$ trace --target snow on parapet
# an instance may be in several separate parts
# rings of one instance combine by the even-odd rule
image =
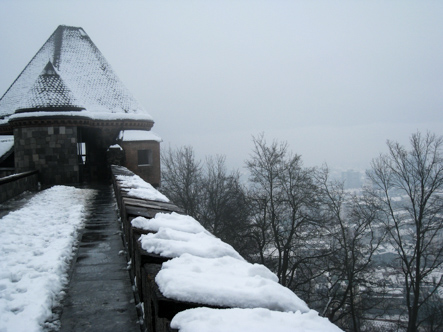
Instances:
[[[66,26],[59,26],[8,89],[0,100],[0,118],[12,115],[20,106],[21,101],[31,88],[49,60],[53,65],[81,106],[85,108],[87,112],[92,112],[133,115],[143,116],[146,120],[152,120],[152,118],[127,89],[116,75],[102,54],[82,28]]]
[[[154,232],[158,232],[162,226],[164,227],[184,232],[193,233],[207,232],[209,234],[203,226],[197,221],[193,217],[172,212],[171,214],[167,213],[157,213],[154,219],[148,219],[140,216],[132,220],[132,226],[149,231]]]
[[[116,178],[120,182],[122,187],[130,189],[126,195],[136,198],[165,202],[169,202],[168,198],[157,190],[150,184],[144,181],[143,179],[136,175],[117,175]]]
[[[142,235],[139,240],[143,249],[150,253],[158,254],[168,258],[175,257],[170,261],[163,263],[162,268],[155,279],[163,295],[174,300],[219,306],[249,308],[260,307],[283,311],[294,311],[299,310],[306,313],[309,309],[306,304],[291,291],[279,284],[277,276],[263,265],[248,263],[229,245],[216,238],[208,232],[192,217],[175,213],[170,214],[159,213],[152,219],[138,217],[131,221],[132,226],[157,233]]]
[[[171,327],[182,332],[198,331],[203,332],[242,332],[246,331],[263,332],[315,332],[337,332],[341,331],[338,327],[333,324],[326,318],[320,317],[316,311],[312,310],[306,313],[296,312],[277,312],[262,308],[246,309],[235,308],[231,309],[194,308],[186,310],[177,314],[171,322]]]
[[[158,254],[163,257],[172,258],[178,257],[186,253],[199,257],[212,258],[218,258],[228,256],[241,260],[245,260],[240,255],[233,247],[217,238],[205,232],[195,233],[191,233],[175,230],[169,228],[161,227],[157,233],[151,233],[141,236],[139,240],[143,249],[150,253]]]
[[[214,306],[246,308],[266,308],[272,310],[290,312],[300,311],[304,313],[309,311],[308,306],[289,289],[279,284],[277,276],[263,265],[248,263],[228,256],[217,258],[209,258],[199,257],[188,254],[184,254],[179,257],[163,263],[162,267],[155,280],[162,294],[167,297],[176,300]]]
[[[150,131],[142,130],[122,130],[119,135],[119,139],[125,142],[132,141],[153,141],[162,142],[162,140],[159,136],[154,133]]]

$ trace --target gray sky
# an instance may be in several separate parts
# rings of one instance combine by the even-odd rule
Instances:
[[[363,169],[385,149],[387,138],[407,145],[409,136],[418,130],[443,134],[443,1],[294,1],[272,0],[130,1],[22,1],[2,0],[0,6],[0,96],[4,93],[32,57],[60,24],[83,27],[104,55],[117,74],[153,117],[156,123],[152,129],[164,139],[162,148],[191,145],[199,157],[218,154],[226,155],[229,168],[242,168],[252,149],[252,136],[264,132],[268,140],[288,141],[292,151],[301,155],[306,166],[319,166],[325,162],[332,167]]]

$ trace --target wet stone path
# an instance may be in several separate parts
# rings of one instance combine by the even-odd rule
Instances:
[[[129,274],[126,269],[127,265],[119,223],[117,218],[116,203],[111,186],[102,185],[93,187],[98,191],[91,205],[90,216],[87,220],[79,245],[77,256],[72,268],[70,282],[63,304],[60,332],[115,331],[140,331]]]

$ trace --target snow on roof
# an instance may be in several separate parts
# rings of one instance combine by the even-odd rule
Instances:
[[[155,280],[162,294],[168,298],[180,301],[198,303],[206,305],[246,308],[266,308],[272,310],[291,312],[300,311],[305,314],[309,309],[305,302],[299,298],[289,289],[279,284],[277,276],[263,265],[249,263],[227,256],[219,258],[207,258],[199,257],[188,254],[184,254],[179,257],[163,263],[161,269],[157,275]]]
[[[233,247],[210,234],[206,232],[191,233],[175,230],[169,228],[161,227],[157,233],[151,233],[141,236],[139,240],[143,249],[150,253],[158,254],[163,257],[173,258],[178,257],[186,253],[201,257],[214,258],[229,256],[240,260],[244,260],[240,255]]]
[[[333,324],[326,318],[320,317],[316,311],[312,310],[306,313],[296,312],[277,312],[262,308],[246,309],[238,309],[240,308],[227,309],[194,308],[180,312],[171,320],[171,327],[181,332],[191,332],[195,331],[206,332],[242,332],[246,331],[263,332],[333,332],[337,332],[341,331],[338,327]]]
[[[27,99],[20,105],[19,109],[60,108],[81,108],[81,107],[73,94],[63,81],[49,60],[42,73],[38,77],[36,81],[28,93]]]
[[[20,113],[16,113],[10,116],[5,120],[0,120],[0,124],[6,123],[10,120],[20,119],[24,118],[35,117],[43,118],[43,117],[66,116],[71,116],[88,118],[94,120],[150,120],[143,114],[116,113],[110,113],[100,109],[101,110],[89,111],[37,111]]]
[[[165,213],[157,213],[153,219],[148,219],[140,216],[135,218],[131,222],[132,226],[149,231],[155,232],[159,231],[161,227],[166,227],[175,230],[191,233],[195,233],[206,232],[210,234],[197,220],[190,216],[178,214],[179,213],[172,212],[171,214]]]
[[[120,183],[122,187],[130,188],[127,195],[137,198],[165,202],[169,202],[168,198],[157,190],[150,184],[146,182],[138,176],[134,174],[135,175],[117,175],[116,178]]]
[[[14,136],[12,135],[3,135],[1,136],[0,137],[0,159],[13,148],[14,144]]]
[[[119,136],[120,139],[125,142],[130,141],[156,141],[161,142],[162,140],[159,136],[154,133],[150,131],[142,130],[121,130]]]
[[[152,120],[152,118],[136,100],[119,79],[96,46],[82,28],[61,25],[55,31],[11,85],[0,100],[0,118],[12,115],[20,106],[21,101],[28,93],[49,61],[53,64],[61,78],[80,104],[89,112],[98,113],[97,117],[107,113],[128,115],[135,115],[146,120]],[[74,112],[74,116],[79,114]]]

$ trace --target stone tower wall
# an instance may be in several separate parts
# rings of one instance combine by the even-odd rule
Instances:
[[[43,185],[79,183],[79,167],[77,151],[77,127],[54,126],[48,127],[14,128],[15,152],[15,164],[16,172],[22,172],[34,170],[38,170],[40,175],[40,180]]]

